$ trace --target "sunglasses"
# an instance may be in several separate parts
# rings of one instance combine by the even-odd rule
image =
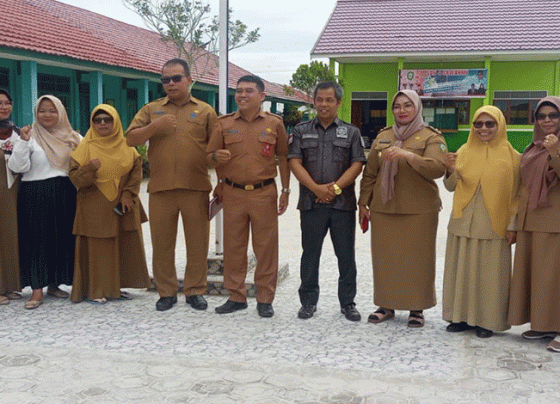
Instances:
[[[183,77],[187,77],[183,75],[176,75],[169,77],[165,76],[160,78],[161,83],[165,85],[165,84],[169,84],[172,80],[175,83],[179,83],[182,79]]]
[[[472,126],[478,129],[482,128],[484,126],[489,129],[496,127],[497,123],[494,121],[475,121]]]
[[[545,120],[547,117],[551,120],[558,120],[560,117],[560,113],[556,112],[552,112],[554,113],[545,114],[541,113],[536,114],[536,120],[541,121]]]
[[[113,122],[113,118],[111,117],[96,117],[92,119],[95,124],[107,123],[111,123]]]

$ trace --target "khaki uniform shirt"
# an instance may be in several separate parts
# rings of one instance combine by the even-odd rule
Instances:
[[[145,105],[137,114],[128,128],[127,133],[134,129],[146,126],[166,114],[173,114],[177,119],[177,128],[173,130],[169,129],[166,133],[156,134],[149,140],[148,155],[150,167],[150,178],[148,186],[148,192],[155,192],[182,189],[201,191],[210,191],[212,188],[209,177],[206,156],[206,149],[210,135],[217,119],[217,115],[211,106],[191,96],[186,104],[179,106],[171,102],[167,97],[161,98]]]
[[[524,186],[520,197],[518,213],[518,231],[554,233],[560,233],[560,182],[548,191],[548,200],[549,206],[532,210],[528,209],[529,195],[527,188]],[[549,160],[550,167],[560,176],[560,157],[554,157]]]
[[[220,173],[224,177],[235,183],[246,185],[258,183],[277,176],[276,162],[275,155],[288,157],[288,139],[282,119],[277,115],[267,112],[261,111],[253,121],[247,122],[238,111],[220,117],[208,144],[207,152],[211,153],[220,149],[228,149],[231,154],[231,160],[220,166]]]
[[[444,163],[444,155],[447,150],[444,138],[435,128],[425,127],[413,134],[403,142],[401,148],[416,154],[411,164],[405,159],[398,159],[398,171],[394,178],[394,197],[384,205],[381,196],[381,181],[380,172],[383,162],[380,155],[383,150],[393,145],[396,140],[392,128],[389,127],[379,133],[371,148],[361,182],[361,189],[358,204],[369,206],[372,211],[380,213],[403,214],[417,214],[433,212],[438,212],[441,208],[441,202],[437,185],[434,180],[444,175],[446,171],[446,167]]]

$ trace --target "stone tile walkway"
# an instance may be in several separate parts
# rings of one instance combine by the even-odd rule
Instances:
[[[406,312],[398,312],[394,320],[378,325],[369,324],[364,320],[373,308],[371,262],[368,235],[357,234],[358,283],[357,305],[364,319],[358,323],[347,322],[340,312],[337,299],[337,266],[330,239],[326,238],[321,265],[321,296],[316,316],[306,321],[297,319],[300,246],[299,214],[295,208],[298,191],[292,193],[289,210],[281,219],[281,261],[289,263],[291,274],[279,287],[274,305],[276,313],[270,320],[257,316],[254,299],[247,310],[229,315],[217,315],[213,309],[224,301],[224,297],[208,296],[209,310],[200,313],[186,305],[182,296],[174,309],[163,313],[155,311],[156,294],[142,290],[131,290],[133,301],[111,301],[104,305],[76,304],[47,297],[41,307],[32,311],[23,310],[23,301],[0,307],[0,403],[346,403],[359,404],[404,403],[411,404],[458,403],[463,404],[482,403],[527,404],[560,402],[560,355],[546,351],[546,341],[525,342],[519,335],[528,327],[514,327],[487,340],[479,339],[471,332],[455,335],[446,334],[440,305],[426,312],[426,327],[414,330],[406,327]],[[440,302],[447,222],[453,197],[440,186],[444,203],[438,234],[437,274],[438,298]],[[179,237],[176,261],[180,273],[185,264],[184,244]],[[152,260],[148,225],[144,228],[148,259]],[[23,297],[28,298],[31,290],[26,289]]]

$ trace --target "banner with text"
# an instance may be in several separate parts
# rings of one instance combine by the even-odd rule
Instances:
[[[487,82],[487,69],[438,69],[436,70],[400,70],[399,85],[399,90],[403,90],[407,89],[416,91],[421,98],[444,98],[467,97],[475,97],[482,98],[486,96]]]

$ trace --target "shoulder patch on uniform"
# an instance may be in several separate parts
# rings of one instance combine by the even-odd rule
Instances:
[[[441,151],[444,153],[447,151],[447,148],[445,144],[443,143],[441,143],[440,146]]]
[[[294,137],[292,133],[291,132],[288,136],[288,144],[292,144],[293,142],[293,137]]]

